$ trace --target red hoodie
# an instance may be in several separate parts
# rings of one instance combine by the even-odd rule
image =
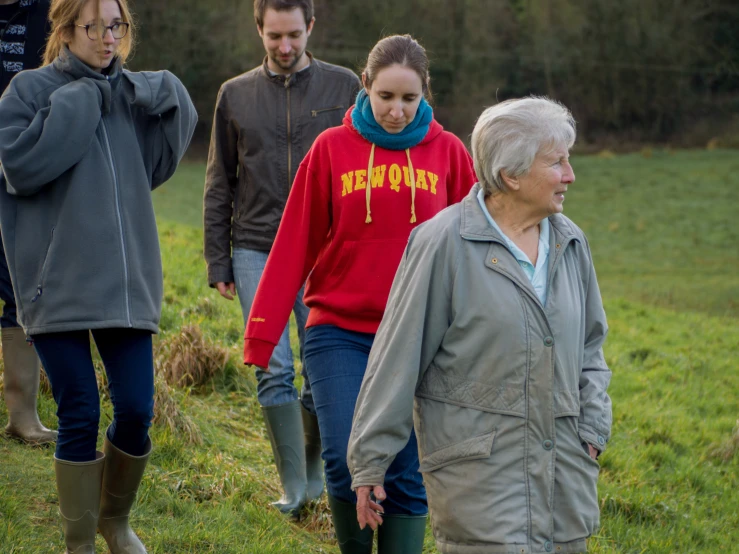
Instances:
[[[381,321],[394,277],[412,229],[448,206],[460,201],[476,181],[472,160],[461,141],[433,119],[425,139],[407,151],[388,150],[371,144],[352,127],[350,107],[341,126],[329,129],[320,134],[298,169],[273,247],[271,251],[248,318],[245,334],[244,363],[266,367],[287,322],[296,296],[302,284],[306,282],[304,302],[310,309],[306,327],[329,324],[357,332],[375,333]],[[372,187],[367,191],[367,175],[371,165]]]

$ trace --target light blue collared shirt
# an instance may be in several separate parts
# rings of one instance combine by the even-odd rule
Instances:
[[[510,252],[512,253],[530,281],[543,306],[546,302],[547,294],[548,260],[550,246],[549,243],[550,225],[548,219],[544,218],[540,223],[540,233],[538,247],[538,253],[536,266],[533,265],[527,255],[512,241],[505,235],[490,214],[485,203],[484,191],[482,188],[477,195],[478,201],[485,216],[491,225],[503,238]]]

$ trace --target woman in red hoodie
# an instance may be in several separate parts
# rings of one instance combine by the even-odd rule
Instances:
[[[355,498],[345,458],[354,409],[375,334],[382,318],[390,288],[411,230],[448,206],[460,201],[476,181],[472,160],[461,141],[435,121],[430,104],[428,59],[422,46],[408,35],[383,38],[373,47],[362,75],[364,88],[344,118],[343,126],[326,130],[318,137],[298,170],[284,214],[249,316],[245,334],[245,363],[265,368],[288,319],[294,297],[307,278],[304,301],[310,309],[304,344],[304,361],[316,404],[332,515],[342,553],[371,553],[372,529],[360,530],[356,520]],[[419,466],[415,435],[395,459],[385,479],[388,501],[382,508],[385,520],[378,532],[379,554],[422,552],[427,507]]]

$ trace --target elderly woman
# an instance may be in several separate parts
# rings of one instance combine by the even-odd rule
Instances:
[[[433,530],[439,550],[446,554],[581,552],[600,521],[596,484],[600,467],[595,458],[606,449],[611,427],[611,403],[606,391],[611,375],[601,350],[608,328],[588,244],[583,232],[561,213],[566,192],[575,178],[567,153],[575,139],[575,123],[568,109],[548,99],[534,97],[504,102],[484,111],[471,135],[475,170],[480,180],[462,202],[447,209],[411,233],[371,354],[355,411],[348,455],[360,527],[381,525],[384,472],[407,441],[414,421],[418,440],[421,471],[425,480]]]

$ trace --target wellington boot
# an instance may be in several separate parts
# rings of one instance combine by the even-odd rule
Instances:
[[[33,347],[28,344],[23,329],[19,328],[2,328],[2,347],[4,366],[4,396],[8,411],[9,419],[6,429],[7,434],[31,444],[44,444],[56,441],[57,437],[57,432],[48,429],[41,424],[37,412],[37,396],[39,388],[40,370],[40,362]]]
[[[320,433],[317,416],[311,413],[301,404],[303,426],[305,445],[306,468],[307,482],[307,500],[312,501],[317,500],[322,496],[324,488],[324,470],[323,461],[321,457],[322,449]]]
[[[105,460],[102,452],[96,452],[96,460],[88,462],[70,462],[55,458],[55,469],[59,503],[59,509],[62,519],[66,548],[66,554],[95,554],[95,540],[99,514],[101,485]]]
[[[283,495],[278,501],[273,503],[280,511],[293,517],[298,517],[300,509],[306,504],[306,468],[305,451],[300,401],[296,400],[288,403],[262,408],[267,430],[269,436],[276,465],[283,489]]]
[[[422,554],[427,516],[395,515],[383,515],[383,521],[378,530],[378,554]]]
[[[98,529],[108,545],[111,554],[146,554],[146,549],[129,525],[129,515],[139,487],[152,449],[150,440],[148,440],[145,454],[138,456],[132,456],[120,450],[111,443],[106,432],[104,444],[105,461],[101,495],[100,514]]]
[[[372,554],[373,532],[371,528],[367,525],[362,531],[359,527],[357,519],[356,504],[342,502],[328,493],[328,500],[331,511],[332,518],[341,554]]]

